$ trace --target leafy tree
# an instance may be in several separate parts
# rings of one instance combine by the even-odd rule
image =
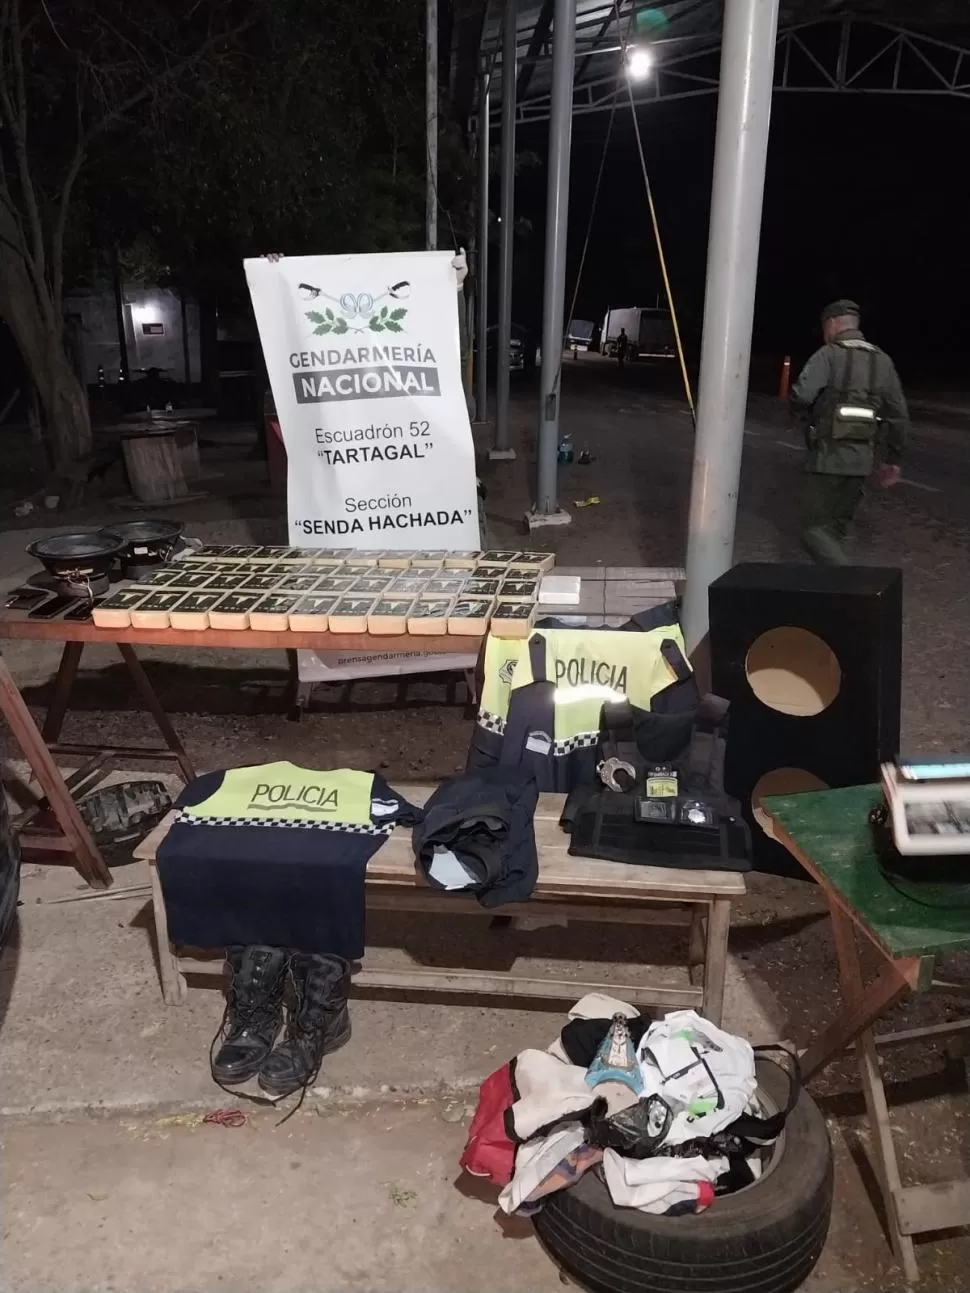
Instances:
[[[423,7],[420,0],[386,0],[375,13],[355,0],[332,0],[322,9],[319,0],[271,0],[256,25],[241,38],[238,54],[208,78],[204,95],[162,134],[149,128],[144,136],[139,173],[127,175],[127,192],[144,216],[138,228],[151,234],[157,259],[168,266],[174,281],[200,298],[239,299],[244,293],[241,259],[274,249],[290,254],[386,251],[421,246],[423,210]]]
[[[52,461],[59,475],[78,480],[78,463],[92,447],[87,399],[63,347],[64,285],[103,272],[106,249],[116,247],[206,300],[241,289],[241,257],[276,248],[290,253],[385,250],[420,245],[423,162],[422,5],[419,0],[385,0],[377,11],[350,0],[187,0],[183,7],[161,0],[0,0],[0,313],[11,328],[39,394]]]
[[[119,151],[132,121],[159,123],[165,110],[194,82],[223,63],[254,18],[240,1],[199,0],[182,9],[160,0],[141,0],[133,7],[120,0],[0,0],[0,310],[15,338],[37,390],[53,464],[60,474],[77,477],[76,462],[91,449],[91,432],[86,396],[64,349],[63,300],[69,257],[79,241],[77,219],[100,166]]]

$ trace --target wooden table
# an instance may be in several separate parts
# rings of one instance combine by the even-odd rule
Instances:
[[[278,649],[288,651],[292,663],[298,649],[367,653],[450,652],[460,655],[477,651],[483,639],[473,636],[431,636],[235,631],[209,629],[197,632],[179,630],[101,629],[90,623],[33,620],[24,612],[5,610],[0,611],[0,638],[64,643],[48,711],[41,729],[37,727],[0,653],[0,708],[31,767],[61,831],[21,835],[24,847],[34,851],[72,853],[79,873],[94,887],[110,886],[110,874],[73,801],[71,789],[58,770],[55,756],[85,757],[90,761],[74,774],[73,786],[86,781],[109,760],[130,759],[173,760],[186,780],[196,775],[190,760],[134,649],[140,645],[255,650]],[[88,642],[117,646],[144,706],[153,717],[165,743],[162,747],[112,747],[58,743],[84,647]],[[620,625],[634,613],[670,599],[682,570],[629,567],[593,567],[558,571],[582,576],[581,603],[577,608],[542,607],[542,615],[582,615],[591,626]]]
[[[870,1128],[876,1173],[884,1203],[892,1246],[908,1280],[918,1279],[913,1236],[930,1231],[970,1225],[970,1178],[939,1185],[903,1186],[893,1141],[887,1101],[876,1046],[924,1041],[969,1032],[970,1021],[966,1020],[876,1036],[871,1027],[903,995],[942,987],[959,995],[970,995],[970,985],[939,981],[933,972],[939,955],[970,948],[970,884],[920,883],[919,901],[907,895],[912,882],[896,887],[880,867],[868,821],[869,812],[883,801],[879,786],[865,786],[765,799],[765,808],[773,822],[773,833],[823,888],[830,908],[843,1002],[839,1016],[801,1054],[804,1076],[812,1076],[855,1041]],[[880,970],[868,986],[863,979],[856,939],[860,932],[879,953]]]
[[[353,976],[357,986],[455,993],[471,993],[574,1001],[585,993],[597,991],[661,1009],[695,1008],[719,1025],[722,1013],[731,901],[745,894],[745,878],[738,873],[635,865],[569,856],[569,838],[559,826],[565,795],[542,794],[534,819],[539,866],[537,885],[530,901],[485,910],[474,898],[433,889],[416,871],[409,829],[398,828],[368,863],[365,888],[368,909],[489,917],[495,914],[635,925],[680,925],[690,927],[686,951],[691,983],[680,987],[652,982],[623,983],[528,977],[515,972],[417,966],[398,969],[364,967]],[[173,812],[135,849],[135,856],[149,861],[162,992],[166,1003],[178,1004],[186,1000],[186,975],[223,975],[223,955],[205,959],[182,954],[170,946],[165,903],[155,863],[156,854],[174,818]],[[397,789],[413,804],[424,805],[434,786],[397,784]]]

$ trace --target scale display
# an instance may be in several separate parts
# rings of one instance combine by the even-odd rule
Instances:
[[[906,855],[970,855],[970,759],[961,757],[952,759],[917,759],[882,764],[883,787],[890,814],[894,840],[899,853]]]
[[[959,779],[970,780],[970,759],[960,759],[951,760],[913,761],[898,762],[896,768],[904,780],[919,782]]]

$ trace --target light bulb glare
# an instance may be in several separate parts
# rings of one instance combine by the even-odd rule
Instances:
[[[641,46],[632,46],[627,53],[627,74],[634,80],[643,80],[649,75],[653,65],[653,57],[649,50]]]

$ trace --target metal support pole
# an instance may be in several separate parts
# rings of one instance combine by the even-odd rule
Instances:
[[[188,324],[188,313],[185,292],[185,288],[179,288],[181,334],[184,382],[187,389],[191,384],[190,342]]]
[[[476,334],[476,299],[474,289],[471,292],[460,296],[459,307],[463,314],[463,334],[466,339],[463,349],[463,385],[470,416],[474,389],[474,367],[476,360],[473,342]],[[469,263],[471,267],[477,263],[475,259],[476,253],[473,240],[469,249]]]
[[[502,63],[501,185],[497,349],[496,419],[495,444],[489,455],[490,459],[513,460],[516,452],[511,448],[509,417],[511,327],[514,235],[515,148],[517,19],[517,7],[513,0],[506,0],[502,36]]]
[[[708,628],[708,586],[732,565],[751,350],[751,344],[779,4],[779,0],[726,0],[722,47],[706,289],[687,554],[684,629],[688,651],[693,651],[706,639]]]
[[[845,18],[842,22],[840,32],[839,48],[837,60],[836,82],[837,88],[845,87],[848,65],[849,46],[852,22],[851,18]]]
[[[555,0],[553,24],[553,49],[546,222],[546,236],[536,502],[528,518],[529,525],[566,524],[571,518],[557,507],[557,465],[565,282],[576,14],[575,0]]]
[[[438,202],[437,198],[438,176],[438,0],[426,0],[426,249],[437,250]]]
[[[119,368],[118,381],[126,383],[130,380],[130,368],[124,309],[124,297],[123,282],[118,248],[116,244],[112,250],[112,272],[117,335],[119,348]]]
[[[490,74],[484,65],[480,73],[477,146],[478,150],[478,253],[475,282],[477,310],[476,365],[476,420],[480,423],[487,421],[487,331],[488,309],[488,243],[490,204],[489,198],[490,106]]]

